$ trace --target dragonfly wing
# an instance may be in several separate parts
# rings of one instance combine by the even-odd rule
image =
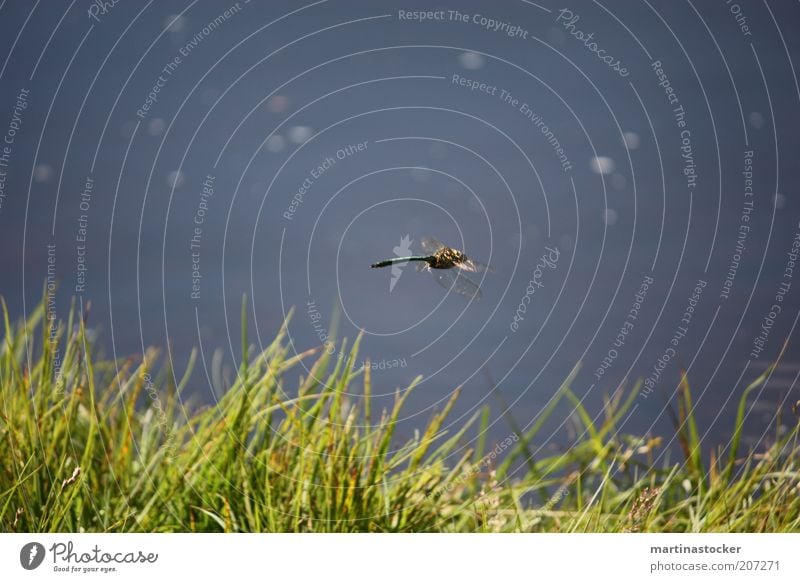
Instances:
[[[461,270],[470,272],[479,273],[488,271],[489,272],[493,272],[494,270],[491,266],[471,259],[466,259],[468,260],[456,264],[455,266]]]
[[[431,236],[423,236],[420,241],[420,245],[425,253],[432,254],[444,247],[443,243]]]
[[[430,270],[438,284],[446,289],[451,290],[455,293],[471,298],[480,299],[482,294],[478,286],[459,271],[455,269],[449,269],[445,270],[439,269]]]

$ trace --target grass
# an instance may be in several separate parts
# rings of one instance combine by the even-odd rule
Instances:
[[[702,450],[686,376],[677,391],[676,437],[685,458],[677,462],[662,461],[663,440],[620,433],[619,426],[636,400],[637,386],[611,394],[595,419],[566,383],[525,432],[509,419],[513,436],[496,443],[484,436],[489,414],[483,409],[462,426],[443,430],[458,393],[409,440],[395,434],[396,422],[417,381],[397,393],[392,408],[374,411],[369,369],[353,372],[358,346],[336,345],[344,359],[313,350],[296,356],[289,350],[285,327],[262,353],[247,348],[236,379],[216,405],[188,405],[181,397],[190,375],[177,379],[157,350],[119,361],[95,360],[84,322],[72,311],[68,320],[52,328],[43,304],[27,320],[12,324],[3,303],[4,326],[0,362],[0,532],[206,532],[210,531],[329,532],[623,532],[627,531],[720,532],[783,532],[800,530],[800,454],[797,418],[762,451],[740,450],[749,393],[764,382],[769,370],[743,393],[728,449]],[[579,438],[565,451],[549,452],[536,447],[539,431],[560,402],[571,404]],[[292,391],[284,386],[284,374],[304,360],[310,371]],[[242,346],[248,346],[244,316]]]

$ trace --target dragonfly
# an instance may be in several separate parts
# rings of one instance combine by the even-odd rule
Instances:
[[[433,237],[428,236],[421,239],[420,244],[426,255],[397,257],[374,263],[370,268],[381,268],[401,263],[418,262],[417,271],[430,272],[441,286],[458,294],[471,298],[480,299],[482,294],[478,285],[466,276],[464,272],[479,273],[493,270],[490,266],[471,259],[461,251],[445,245]]]

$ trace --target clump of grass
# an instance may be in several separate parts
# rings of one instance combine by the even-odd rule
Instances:
[[[532,426],[523,432],[511,420],[514,439],[506,439],[503,455],[494,455],[498,443],[486,442],[487,410],[483,410],[457,428],[442,428],[459,392],[412,438],[402,439],[395,431],[403,406],[419,379],[397,393],[390,408],[374,411],[369,367],[354,372],[358,344],[336,346],[342,358],[315,350],[293,355],[283,326],[269,346],[257,353],[249,346],[243,309],[242,360],[235,381],[217,403],[205,407],[189,405],[181,397],[191,377],[188,371],[178,379],[156,349],[121,361],[95,360],[86,324],[72,312],[53,337],[42,305],[26,320],[12,325],[3,304],[4,326],[0,361],[0,531],[55,532],[243,531],[388,532],[459,531],[791,531],[800,528],[800,453],[796,426],[777,437],[768,449],[740,454],[739,448],[749,389],[744,393],[728,457],[714,454],[708,472],[703,467],[687,379],[680,385],[678,437],[686,456],[682,462],[655,462],[661,439],[622,434],[618,428],[633,404],[638,389],[619,390],[607,399],[602,418],[593,418],[570,388],[572,375]],[[547,418],[563,400],[571,402],[580,437],[565,451],[543,453],[534,443]],[[284,385],[285,373],[305,359],[309,372],[292,391]]]

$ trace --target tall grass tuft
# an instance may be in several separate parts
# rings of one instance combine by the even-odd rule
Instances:
[[[620,431],[639,391],[619,389],[606,400],[602,415],[592,416],[573,389],[574,373],[526,431],[509,418],[510,437],[497,444],[484,431],[490,418],[486,408],[456,428],[445,422],[459,391],[409,439],[396,432],[404,404],[420,380],[397,392],[391,407],[375,410],[369,366],[355,371],[359,341],[337,344],[336,356],[321,350],[292,353],[284,324],[270,345],[258,353],[248,343],[244,308],[242,320],[242,361],[232,385],[216,403],[206,406],[188,404],[183,394],[191,378],[190,369],[179,379],[157,349],[117,361],[94,359],[91,335],[74,311],[53,330],[42,304],[25,320],[12,324],[3,303],[3,335],[0,356],[0,531],[49,532],[223,532],[634,531],[795,531],[800,529],[800,452],[797,420],[761,451],[739,451],[748,395],[765,380],[767,373],[743,393],[732,444],[727,451],[711,451],[709,469],[704,466],[687,377],[680,384],[677,438],[685,458],[670,463],[659,438],[629,435]],[[562,452],[536,446],[547,418],[564,404],[570,404],[579,437]],[[286,372],[303,361],[309,371],[292,389],[285,385]]]

